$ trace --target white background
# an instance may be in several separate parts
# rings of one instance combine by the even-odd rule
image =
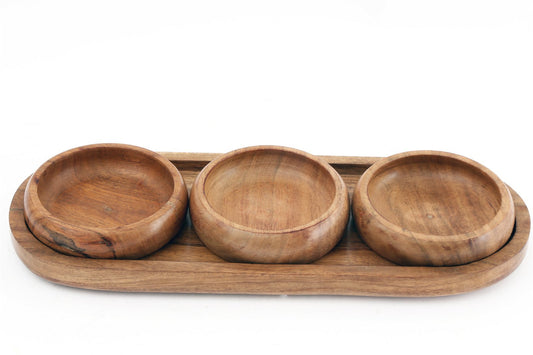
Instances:
[[[8,206],[18,185],[47,159],[74,146],[102,142],[129,143],[157,151],[224,152],[248,145],[275,144],[290,146],[316,154],[385,156],[416,149],[437,149],[465,155],[491,168],[532,206],[531,123],[533,116],[533,8],[530,1],[503,0],[391,1],[382,0],[276,1],[14,1],[0,0],[0,192],[1,232],[0,245],[0,354],[73,353],[189,353],[197,351],[249,353],[325,353],[381,351],[385,353],[526,353],[531,351],[533,256],[528,254],[519,269],[495,286],[460,296],[426,299],[392,299],[380,298],[125,294],[80,290],[54,285],[32,274],[18,259],[11,244],[8,222]]]

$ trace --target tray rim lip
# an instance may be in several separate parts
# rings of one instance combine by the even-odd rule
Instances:
[[[119,265],[126,263],[136,267],[137,271],[148,273],[154,273],[153,267],[146,267],[153,265],[167,266],[164,272],[181,273],[190,272],[191,265],[206,265],[215,269],[203,273],[236,273],[230,270],[243,263],[214,262],[163,261],[159,260],[120,260],[88,259],[61,254],[43,245],[52,254],[48,255],[36,255],[18,241],[16,236],[20,231],[13,230],[12,219],[16,214],[22,212],[23,208],[13,206],[17,193],[23,187],[24,181],[18,189],[14,196],[11,204],[9,217],[12,241],[17,255],[30,271],[47,280],[59,284],[77,288],[121,292],[207,293],[212,294],[261,294],[330,295],[372,296],[385,297],[420,297],[453,295],[469,292],[486,287],[506,277],[518,267],[523,259],[527,250],[529,236],[530,218],[527,206],[517,193],[509,187],[510,192],[518,197],[519,210],[527,217],[521,226],[522,242],[518,244],[509,242],[497,252],[484,259],[465,265],[441,267],[386,265],[388,266],[366,265],[332,265],[316,264],[302,265],[280,264],[269,264],[267,269],[272,269],[272,274],[281,275],[296,267],[302,269],[306,274],[313,275],[313,269],[320,268],[328,270],[327,274],[339,276],[370,277],[372,273],[377,273],[381,270],[389,271],[394,269],[403,268],[409,272],[395,278],[413,279],[412,271],[427,269],[429,278],[445,273],[447,277],[454,277],[460,272],[459,268],[469,268],[467,275],[485,274],[489,269],[505,268],[507,264],[511,264],[510,268],[495,277],[475,287],[468,286],[450,291],[432,290],[425,292],[418,290],[413,293],[402,292],[388,293],[365,291],[323,292],[317,291],[313,292],[245,291],[207,291],[189,290],[185,291],[136,287],[106,287],[96,283],[90,284],[71,281],[66,277],[59,279],[55,278],[48,273],[40,271],[36,264],[43,265],[48,268],[61,267],[65,261],[77,260],[76,268],[83,272],[88,266],[82,265],[88,262],[100,264],[102,273],[111,270],[123,270]],[[185,162],[207,162],[221,153],[160,152],[174,164],[178,161]],[[332,164],[348,164],[367,168],[381,157],[340,156],[320,156]],[[265,264],[246,264],[246,274],[252,274],[264,271]],[[504,258],[500,263],[491,263],[493,257]],[[50,255],[55,258],[59,257],[60,262],[50,260]]]
[[[267,145],[257,145],[238,149],[219,156],[209,162],[203,170],[198,174],[197,178],[193,184],[193,187],[199,194],[198,199],[205,210],[219,221],[233,228],[247,232],[256,233],[263,235],[275,235],[296,233],[305,230],[322,223],[334,214],[337,206],[342,204],[343,199],[348,195],[348,190],[343,180],[336,170],[320,158],[298,149],[283,146]],[[264,151],[270,150],[280,153],[286,152],[298,156],[303,157],[314,164],[318,165],[326,171],[332,179],[335,186],[335,194],[326,211],[319,216],[304,224],[289,228],[273,230],[258,229],[240,224],[228,219],[216,211],[207,200],[205,189],[205,183],[209,176],[218,165],[239,155],[257,151]],[[200,191],[194,187],[200,187]]]

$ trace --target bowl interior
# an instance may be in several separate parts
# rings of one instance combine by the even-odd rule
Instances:
[[[273,231],[285,230],[302,226],[323,215],[334,201],[335,193],[335,182],[329,171],[319,163],[307,157],[291,152],[267,149],[263,149],[241,153],[221,161],[212,169],[206,178],[204,191],[207,201],[216,212],[232,222],[244,226],[260,230]]]
[[[110,228],[133,223],[151,215],[161,208],[171,197],[174,187],[173,176],[162,163],[147,154],[133,149],[113,147],[98,147],[73,152],[53,161],[40,176],[38,188],[38,196],[44,207],[53,215],[69,223],[80,226]]]
[[[497,185],[490,177],[481,170],[469,164],[449,157],[437,156],[414,156],[400,159],[383,166],[374,176],[368,185],[368,195],[371,203],[378,213],[392,223],[410,231],[433,235],[452,235],[461,234],[476,230],[486,224],[495,217],[501,205],[502,198]]]

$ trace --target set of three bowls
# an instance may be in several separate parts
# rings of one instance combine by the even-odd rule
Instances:
[[[94,258],[140,258],[161,249],[179,232],[189,208],[192,224],[199,238],[212,252],[228,261],[262,263],[310,263],[324,256],[339,242],[348,226],[351,210],[360,236],[376,253],[398,264],[443,266],[464,264],[484,258],[501,248],[511,235],[515,219],[513,202],[507,187],[493,172],[476,162],[455,154],[431,151],[408,152],[381,159],[367,169],[355,185],[350,203],[349,189],[337,171],[320,158],[296,149],[274,146],[259,146],[240,149],[219,156],[204,167],[194,179],[189,193],[184,179],[176,167],[163,156],[140,147],[118,144],[98,144],[76,148],[55,156],[39,167],[29,180],[24,194],[24,214],[28,227],[41,242],[64,254]]]

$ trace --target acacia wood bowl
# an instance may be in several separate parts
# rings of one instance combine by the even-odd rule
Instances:
[[[52,248],[65,254],[95,258],[139,258],[155,251],[167,243],[178,231],[185,216],[187,205],[187,190],[181,175],[172,163],[158,154],[142,148],[119,144],[96,144],[73,149],[60,154],[47,161],[33,174],[26,187],[24,199],[24,215],[29,228],[40,241]]]
[[[378,161],[363,174],[354,192],[353,211],[357,227],[362,238],[375,252],[396,263],[406,265],[428,265],[439,266],[464,264],[481,259],[493,253],[505,244],[512,232],[515,216],[512,198],[505,184],[491,171],[473,160],[450,153],[431,151],[415,151],[395,155]]]
[[[256,146],[241,149],[225,154],[214,160],[199,173],[191,191],[190,212],[193,225],[198,236],[212,252],[228,261],[263,263],[309,263],[323,256],[335,246],[342,236],[349,218],[349,201],[347,189],[341,177],[330,165],[318,158],[296,149],[274,146]]]

